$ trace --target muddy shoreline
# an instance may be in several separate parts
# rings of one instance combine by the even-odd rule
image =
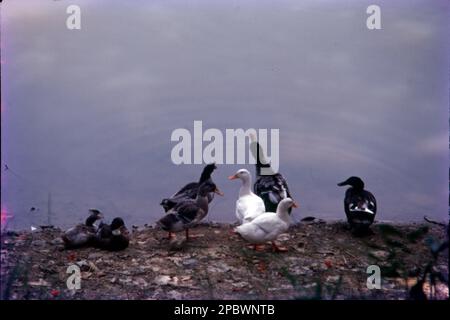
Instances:
[[[355,237],[351,235],[344,222],[326,222],[318,219],[292,226],[288,233],[279,236],[279,242],[290,250],[285,253],[273,253],[269,245],[260,253],[248,248],[245,241],[231,231],[233,226],[229,224],[209,223],[194,228],[191,233],[198,237],[187,242],[183,241],[183,233],[177,234],[177,241],[169,242],[165,232],[149,227],[132,228],[132,238],[129,248],[120,252],[108,252],[93,248],[86,248],[75,250],[63,250],[60,238],[62,230],[55,228],[39,229],[35,231],[7,232],[1,235],[1,299],[224,299],[408,299],[410,289],[421,275],[425,267],[433,259],[429,243],[445,241],[447,232],[444,227],[429,223],[407,224],[378,223],[372,226],[373,234],[365,237]],[[367,289],[368,265],[377,265],[381,268],[382,289]],[[424,290],[428,297],[434,299],[448,299],[448,284],[438,281],[431,293],[429,282],[425,283]],[[67,289],[67,268],[74,264],[79,267],[81,274],[80,290]],[[448,274],[448,249],[435,261],[433,270]]]

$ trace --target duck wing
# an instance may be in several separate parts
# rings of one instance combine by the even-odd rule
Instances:
[[[276,213],[267,212],[257,217],[252,221],[248,223],[243,224],[235,229],[236,231],[242,235],[246,239],[250,241],[254,241],[259,242],[271,240],[275,239],[278,235],[284,232],[288,229],[288,225],[278,217]]]
[[[184,224],[191,224],[199,222],[207,213],[207,209],[206,211],[201,208],[193,201],[188,201],[181,203],[174,208],[177,212],[178,215],[182,220]]]
[[[276,213],[271,212],[267,212],[255,218],[251,223],[255,224],[256,225],[267,233],[269,234],[278,229],[283,228],[283,229],[288,227],[286,223],[280,219]]]
[[[199,186],[200,184],[196,182],[193,182],[186,185],[177,192],[172,197],[163,199],[160,204],[164,207],[165,211],[167,212],[173,208],[178,204],[183,202],[187,200],[195,199],[197,195]],[[208,195],[208,204],[214,199],[214,192],[210,192]],[[212,179],[210,179],[212,183]]]
[[[167,213],[164,217],[160,219],[157,223],[163,230],[170,231],[179,231],[189,227],[197,223],[206,216],[207,212],[201,208],[192,200],[190,201],[188,200],[177,204],[171,209]]]
[[[377,202],[375,197],[371,192],[364,190],[365,194],[365,197],[368,199],[369,203],[369,209],[371,209],[376,215],[377,209]]]
[[[90,242],[94,239],[95,235],[95,228],[91,226],[87,226],[83,224],[81,224],[67,230],[62,236],[66,248],[76,248],[85,246],[90,244]]]
[[[182,187],[181,189],[171,196],[172,197],[162,199],[160,205],[163,206],[164,210],[167,212],[171,209],[178,203],[187,199],[193,199],[196,197],[198,190],[199,184],[196,182],[191,182]]]
[[[369,211],[373,214],[376,214],[377,208],[377,204],[376,199],[372,193],[368,191],[364,190],[360,191],[355,190],[351,188],[347,190],[344,201],[345,209],[345,213],[349,214],[355,211]]]
[[[112,236],[107,248],[107,250],[112,251],[117,251],[122,250],[128,247],[130,239],[130,237],[129,232],[125,226],[121,226],[121,227],[113,232],[112,231]]]
[[[290,191],[285,178],[279,173],[272,175],[262,175],[258,177],[254,185],[254,189],[255,193],[263,199],[265,206],[267,211],[271,212],[275,212],[278,204],[284,197],[291,197]]]
[[[349,224],[357,231],[363,231],[367,229],[374,221],[377,209],[377,205],[376,200],[372,193],[368,191],[364,190],[356,190],[352,188],[347,190],[346,195],[344,201],[345,211]]]
[[[95,235],[95,246],[97,247],[104,248],[108,246],[110,242],[113,235],[112,236],[112,231],[110,225],[106,224],[103,223],[98,229]]]
[[[252,193],[251,195],[247,195],[239,198],[236,202],[236,216],[240,223],[245,223],[253,220],[253,219],[266,211],[264,203],[262,199],[256,195]]]
[[[192,182],[187,184],[183,187],[170,198],[176,198],[177,196],[184,195],[189,197],[190,198],[195,198],[198,190],[199,184],[198,182]]]
[[[198,190],[199,186],[204,182],[208,180],[211,180],[211,175],[215,168],[215,164],[210,164],[206,165],[201,174],[200,178],[198,182],[191,182],[187,184],[178,191],[173,195],[169,198],[175,198],[182,195],[193,199],[196,197]]]

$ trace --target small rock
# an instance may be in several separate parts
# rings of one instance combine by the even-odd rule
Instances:
[[[291,238],[289,234],[285,233],[284,234],[280,234],[277,238],[278,241],[283,242],[287,241]]]
[[[151,266],[150,269],[154,272],[156,273],[160,271],[162,269],[158,266]]]
[[[181,276],[180,280],[184,282],[184,281],[188,281],[193,277],[189,276]]]
[[[61,238],[57,237],[59,238],[56,238],[50,242],[52,245],[62,245],[64,242]]]
[[[198,263],[198,260],[196,259],[191,259],[193,258],[185,260],[182,263],[184,267],[190,268],[194,268]]]
[[[140,287],[147,287],[148,285],[148,284],[144,278],[138,277],[140,278],[137,278],[134,282],[133,280],[133,284],[138,285]]]
[[[157,276],[154,280],[154,283],[158,285],[168,285],[172,280],[170,276],[166,275],[159,275],[161,276]]]
[[[81,271],[84,272],[93,272],[98,270],[94,263],[86,261],[87,260],[81,260],[76,263],[80,268]]]
[[[315,220],[316,218],[311,216],[307,216],[309,217],[306,217],[300,220],[303,222],[311,222]]]
[[[222,262],[217,262],[212,266],[208,266],[208,272],[214,273],[227,272],[233,269],[232,268],[232,267]]]
[[[40,279],[37,281],[28,282],[28,285],[33,286],[49,286],[50,284],[43,279]]]
[[[326,282],[338,283],[337,282],[339,281],[340,277],[341,276],[329,276],[326,278]]]
[[[127,284],[132,282],[132,279],[129,277],[123,279],[119,279],[119,282]]]
[[[44,246],[46,245],[46,241],[44,240],[35,240],[30,243],[34,246],[38,246],[39,247]]]
[[[389,256],[389,252],[381,250],[375,250],[377,251],[372,251],[371,254],[374,257],[380,260],[386,260]]]
[[[236,288],[243,288],[249,285],[249,283],[244,281],[240,281],[242,282],[233,283],[232,286]]]
[[[174,290],[172,290],[168,292],[168,295],[170,299],[179,300],[181,300],[183,298],[181,293],[178,292]]]
[[[183,249],[185,245],[186,241],[184,238],[180,238],[182,239],[175,239],[170,242],[169,247],[169,251],[179,251]]]
[[[92,252],[94,253],[90,253],[88,256],[88,260],[96,260],[102,257],[103,255],[102,253],[98,252]]]

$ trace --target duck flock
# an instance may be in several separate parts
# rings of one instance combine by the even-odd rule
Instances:
[[[285,247],[278,246],[275,241],[280,234],[286,233],[291,223],[291,211],[298,206],[291,195],[286,179],[281,173],[261,174],[262,167],[270,170],[270,165],[265,162],[262,148],[253,137],[252,143],[256,152],[256,179],[252,187],[252,174],[244,168],[239,170],[227,179],[232,180],[240,180],[241,184],[235,209],[235,213],[239,224],[233,231],[249,242],[249,246],[255,250],[262,250],[267,242],[271,242],[273,251],[280,252],[287,251]],[[214,164],[208,164],[204,168],[198,181],[187,184],[171,196],[162,200],[160,204],[165,211],[165,215],[156,222],[157,226],[168,232],[169,239],[174,239],[175,233],[184,231],[186,240],[193,239],[188,230],[197,225],[207,216],[209,209],[209,204],[213,201],[216,194],[222,196],[223,194],[212,180],[212,174],[218,167]],[[113,219],[110,225],[102,222],[103,216],[97,209],[90,209],[90,214],[84,223],[71,228],[64,233],[62,237],[66,249],[72,249],[89,246],[111,251],[123,250],[128,247],[130,235],[122,218],[118,217]],[[361,178],[352,176],[337,186],[350,186],[345,193],[344,208],[347,220],[353,233],[358,234],[367,232],[375,217],[377,210],[376,200],[372,193],[364,189],[364,183]],[[101,221],[97,228],[96,221]]]

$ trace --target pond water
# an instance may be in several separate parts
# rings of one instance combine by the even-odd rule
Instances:
[[[172,131],[186,127],[192,134],[195,120],[202,121],[204,130],[214,127],[224,134],[226,129],[280,129],[279,149],[280,171],[287,179],[293,196],[300,204],[296,217],[313,216],[330,219],[342,219],[344,190],[335,184],[352,175],[360,175],[379,201],[379,220],[419,221],[425,215],[441,221],[448,218],[448,49],[443,43],[446,38],[448,3],[444,0],[431,8],[426,1],[383,3],[383,30],[369,30],[365,27],[366,7],[358,1],[339,4],[290,1],[276,2],[168,2],[164,1],[123,3],[118,1],[78,1],[82,12],[82,30],[66,30],[65,3],[53,1],[43,4],[23,1],[2,6],[2,206],[2,215],[7,217],[8,228],[18,229],[49,223],[65,227],[81,221],[92,207],[102,210],[109,220],[121,215],[129,225],[155,222],[164,213],[158,203],[186,183],[197,180],[204,165],[176,165],[171,161]],[[212,178],[226,195],[213,200],[208,220],[234,222],[234,204],[238,196],[239,182],[226,179],[239,168],[247,168],[254,174],[254,165],[219,164]]]

